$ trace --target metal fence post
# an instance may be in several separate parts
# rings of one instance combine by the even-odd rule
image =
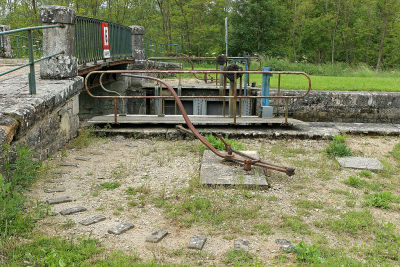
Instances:
[[[33,47],[32,30],[28,30],[28,43],[29,61],[30,66],[29,79],[29,88],[30,94],[36,94],[36,84],[35,77],[34,60]]]

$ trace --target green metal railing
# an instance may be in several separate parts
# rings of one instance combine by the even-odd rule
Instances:
[[[24,58],[29,56],[29,49],[28,38],[27,36],[19,35],[14,35],[10,34],[12,53],[13,51],[13,57],[18,58]],[[33,48],[36,54],[36,56],[41,56],[43,53],[42,39],[36,38],[32,38],[33,42]]]
[[[40,58],[41,59],[34,60],[33,38],[32,35],[33,30],[37,30],[41,29],[52,28],[62,27],[61,25],[57,24],[53,25],[50,25],[31,27],[12,30],[8,31],[0,32],[0,36],[19,32],[27,31],[28,35],[27,37],[28,41],[28,45],[29,63],[25,64],[22,65],[7,71],[0,73],[0,76],[7,74],[27,66],[30,66],[30,71],[28,79],[29,79],[29,90],[30,94],[36,94],[36,85],[35,74],[34,63],[40,62],[41,61],[58,55],[63,53],[63,51],[56,53],[52,55]]]
[[[109,40],[110,48],[110,59],[113,60],[132,57],[132,43],[131,30],[129,27],[106,21],[91,18],[76,16],[75,33],[75,54],[78,59],[78,64],[84,65],[85,64],[105,60],[103,53],[102,38],[102,22],[107,22],[109,26],[109,32],[110,36]]]

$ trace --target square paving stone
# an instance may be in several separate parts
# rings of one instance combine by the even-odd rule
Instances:
[[[340,158],[336,158],[340,165],[345,168],[361,169],[372,170],[381,170],[384,168],[383,167],[382,163],[378,160],[374,158],[354,157],[342,157]]]
[[[87,209],[83,207],[79,206],[77,207],[70,208],[60,211],[61,216],[62,215],[69,215],[74,214],[80,212],[86,211]]]
[[[47,193],[52,193],[61,192],[65,192],[66,190],[66,188],[64,187],[57,187],[59,188],[55,188],[45,189],[44,192]]]
[[[106,219],[106,217],[102,215],[96,215],[98,216],[94,216],[90,218],[80,221],[80,224],[87,226],[93,224],[100,222]]]
[[[146,237],[146,242],[157,243],[161,241],[168,233],[168,232],[163,230],[160,230],[153,232],[151,235]]]
[[[194,235],[191,239],[189,243],[188,248],[193,249],[202,250],[207,239],[205,236],[199,235]]]
[[[53,205],[54,204],[59,204],[68,202],[72,202],[72,198],[68,196],[64,196],[64,197],[55,198],[53,199],[49,199],[45,201],[45,204]]]
[[[241,238],[234,240],[234,249],[237,250],[243,250],[247,251],[249,248],[249,246],[250,242],[246,239],[239,239]]]
[[[92,158],[80,156],[77,156],[76,158],[75,156],[75,160],[86,161],[88,161]]]
[[[249,171],[244,171],[243,166],[237,163],[227,161],[219,157],[209,150],[205,150],[203,156],[201,166],[200,175],[201,185],[245,185],[265,187],[269,186],[265,176],[263,168],[259,167],[252,166],[252,169]],[[257,151],[242,151],[245,153],[258,159]]]
[[[134,226],[133,224],[125,222],[122,223],[114,227],[109,229],[108,232],[108,233],[116,235],[119,235],[133,228]]]

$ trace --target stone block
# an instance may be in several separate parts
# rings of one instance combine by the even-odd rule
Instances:
[[[96,215],[98,216],[94,216],[90,218],[80,221],[80,224],[87,226],[93,224],[100,222],[106,219],[106,217],[102,215]]]
[[[207,239],[207,237],[200,235],[194,235],[191,239],[189,243],[188,248],[193,249],[202,250],[202,249],[204,246]]]
[[[287,252],[291,252],[295,251],[295,248],[294,247],[289,240],[283,239],[276,239],[275,242],[276,244],[281,245],[281,250]]]
[[[245,250],[245,251],[249,250],[249,246],[250,242],[246,239],[244,239],[238,238],[240,239],[235,239],[234,242],[234,249],[237,250]]]
[[[242,165],[224,160],[216,155],[210,150],[205,150],[203,156],[201,165],[200,176],[201,184],[206,185],[243,185],[265,187],[269,186],[265,176],[264,171],[261,167],[254,167],[254,165],[250,171],[245,171]],[[254,151],[242,151],[248,155],[258,158],[257,153]]]
[[[92,158],[80,156],[78,156],[74,158],[76,159],[74,160],[84,161],[88,161]]]
[[[157,243],[161,241],[168,233],[168,232],[163,230],[160,230],[153,232],[151,235],[146,237],[146,242],[155,243]]]
[[[374,158],[354,157],[342,157],[340,158],[336,158],[340,165],[345,168],[361,169],[372,170],[381,170],[384,168],[383,167],[382,163],[378,160]]]
[[[86,211],[87,209],[83,207],[79,206],[77,207],[70,208],[60,211],[61,216],[62,215],[69,215],[74,214],[80,212]]]
[[[116,235],[119,235],[133,228],[134,226],[133,224],[125,222],[122,223],[112,228],[108,229],[108,233]]]
[[[67,196],[63,196],[65,197],[53,198],[55,199],[49,199],[45,201],[45,204],[47,204],[51,205],[64,203],[71,202],[73,201],[71,197]]]
[[[49,6],[44,6],[39,8],[39,14],[40,18],[43,23],[55,24],[59,23],[68,24],[74,24],[75,22],[76,14],[74,9],[65,6],[47,5]]]
[[[60,166],[67,166],[78,167],[79,165],[75,163],[67,162],[62,162],[61,161]]]
[[[46,193],[52,193],[61,192],[65,192],[66,190],[66,188],[64,187],[60,187],[56,188],[46,189],[43,191]]]

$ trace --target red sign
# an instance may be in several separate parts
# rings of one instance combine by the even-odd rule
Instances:
[[[102,22],[102,38],[103,44],[102,42],[103,48],[104,49],[108,49],[110,48],[109,37],[109,24],[105,22]]]

